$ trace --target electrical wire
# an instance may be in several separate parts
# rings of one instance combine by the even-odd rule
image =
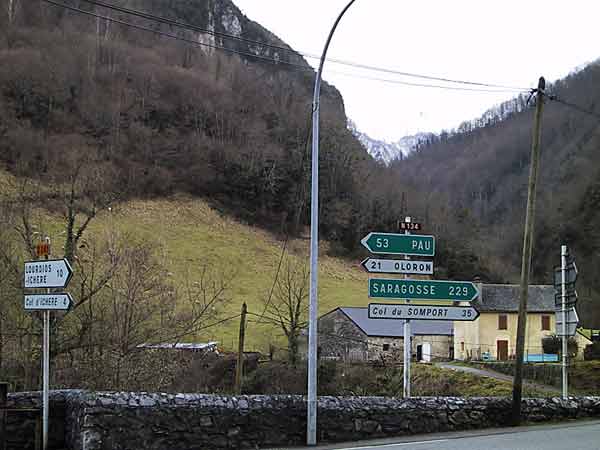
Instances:
[[[372,81],[416,87],[431,88],[451,90],[476,92],[483,93],[510,93],[514,94],[519,93],[529,92],[529,89],[508,88],[504,89],[483,89],[455,86],[449,86],[410,82],[399,80],[395,80],[348,73],[328,70],[328,73]]]
[[[571,108],[579,112],[590,116],[600,120],[600,114],[594,112],[586,109],[578,105],[564,100],[559,98],[555,95],[548,95],[547,97],[552,101],[554,101],[563,105]]]
[[[206,47],[256,59],[276,64],[282,64],[287,66],[299,68],[306,71],[314,69],[302,65],[282,60],[278,60],[271,58],[247,52],[240,51],[217,45],[195,41],[175,35],[117,19],[87,11],[68,5],[50,0],[42,0],[46,3],[82,14],[101,19],[140,30],[181,41],[197,46]]]
[[[300,165],[300,169],[301,173],[300,178],[300,182],[302,187],[298,192],[298,196],[297,200],[298,204],[298,208],[297,213],[300,214],[306,200],[306,193],[303,182],[304,180],[304,168],[308,152],[308,145],[311,134],[310,122],[312,117],[312,104],[310,107],[310,112],[308,116],[307,131],[305,142],[305,148]],[[264,308],[257,323],[261,323],[264,316],[271,303],[275,287],[277,283],[283,260],[289,239],[289,232],[286,232],[286,236],[284,242],[278,266],[270,292]]]
[[[320,60],[320,56],[306,52],[293,50],[292,48],[267,43],[230,34],[207,29],[189,23],[181,22],[147,13],[142,11],[118,6],[98,0],[82,0],[90,4],[108,9],[173,26],[224,38],[291,53],[312,59]],[[529,88],[510,86],[498,84],[478,82],[427,75],[403,71],[363,64],[345,60],[333,58],[327,58],[327,61],[336,64],[373,71],[403,76],[411,78],[415,78],[474,86],[504,89],[514,91],[527,91]]]
[[[97,0],[81,0],[87,3],[142,18],[155,21],[174,26],[215,36],[255,45],[288,52],[293,53],[299,56],[303,54],[290,48],[282,46],[263,42],[226,33],[216,31],[204,28],[188,23],[174,20],[154,15],[138,10],[122,7]],[[311,55],[309,57],[313,57],[317,58],[317,56]]]

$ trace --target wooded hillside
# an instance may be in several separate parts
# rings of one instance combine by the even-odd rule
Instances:
[[[409,158],[395,165],[396,176],[408,183],[420,194],[413,204],[428,223],[436,223],[447,233],[468,244],[480,255],[492,272],[503,279],[517,282],[520,268],[533,119],[533,104],[523,108],[522,96],[509,115],[501,107],[466,129],[441,135],[424,144]],[[549,87],[543,118],[542,148],[533,258],[533,283],[551,283],[553,267],[560,264],[560,244],[567,244],[576,258],[580,274],[578,286],[583,323],[600,320],[600,221],[599,208],[600,150],[600,92],[597,87],[600,80],[600,64],[595,63]],[[550,100],[551,96],[579,107],[575,108]],[[578,109],[589,111],[595,115],[584,113]]]

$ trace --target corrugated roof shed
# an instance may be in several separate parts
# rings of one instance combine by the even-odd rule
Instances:
[[[483,292],[482,299],[478,299],[471,303],[481,312],[518,312],[520,297],[520,285],[484,284],[482,287]],[[529,285],[528,305],[527,312],[546,312],[551,313],[555,311],[554,297],[555,291],[553,286],[549,285]]]
[[[350,307],[342,307],[338,308],[363,331],[367,336],[376,337],[403,337],[403,330],[404,320],[372,319],[368,319],[368,308]],[[412,320],[411,325],[413,335],[436,335],[453,336],[453,321]]]

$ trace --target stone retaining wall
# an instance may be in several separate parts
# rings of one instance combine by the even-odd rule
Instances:
[[[62,429],[64,446],[71,450],[187,450],[266,447],[300,445],[305,441],[306,419],[306,403],[302,396],[249,396],[231,397],[189,394],[107,393],[77,392],[52,396],[56,403],[55,421],[60,419],[59,406],[62,397],[64,424]],[[510,423],[510,400],[502,398],[420,398],[407,400],[376,397],[347,398],[331,397],[319,397],[319,442],[349,441],[414,434],[504,426]],[[523,401],[525,419],[530,422],[551,421],[589,417],[600,417],[600,397],[564,399],[528,399]],[[61,439],[54,438],[55,446]]]

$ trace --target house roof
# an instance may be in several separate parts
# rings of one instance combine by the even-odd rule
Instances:
[[[491,284],[484,284],[479,286],[483,291],[481,297],[472,302],[472,305],[481,312],[518,312],[520,299],[520,285]],[[542,312],[553,313],[555,310],[554,298],[555,292],[554,287],[550,285],[530,285],[528,293],[528,312]]]
[[[339,309],[363,331],[367,336],[388,337],[403,337],[403,328],[404,320],[368,319],[368,308],[352,307],[340,307]],[[453,321],[415,320],[411,322],[411,330],[413,335],[438,335],[453,336]]]
[[[156,344],[146,343],[138,345],[137,348],[154,349],[165,349],[188,350],[194,351],[203,350],[207,350],[211,351],[217,349],[217,342],[209,342],[207,343],[160,343]]]

